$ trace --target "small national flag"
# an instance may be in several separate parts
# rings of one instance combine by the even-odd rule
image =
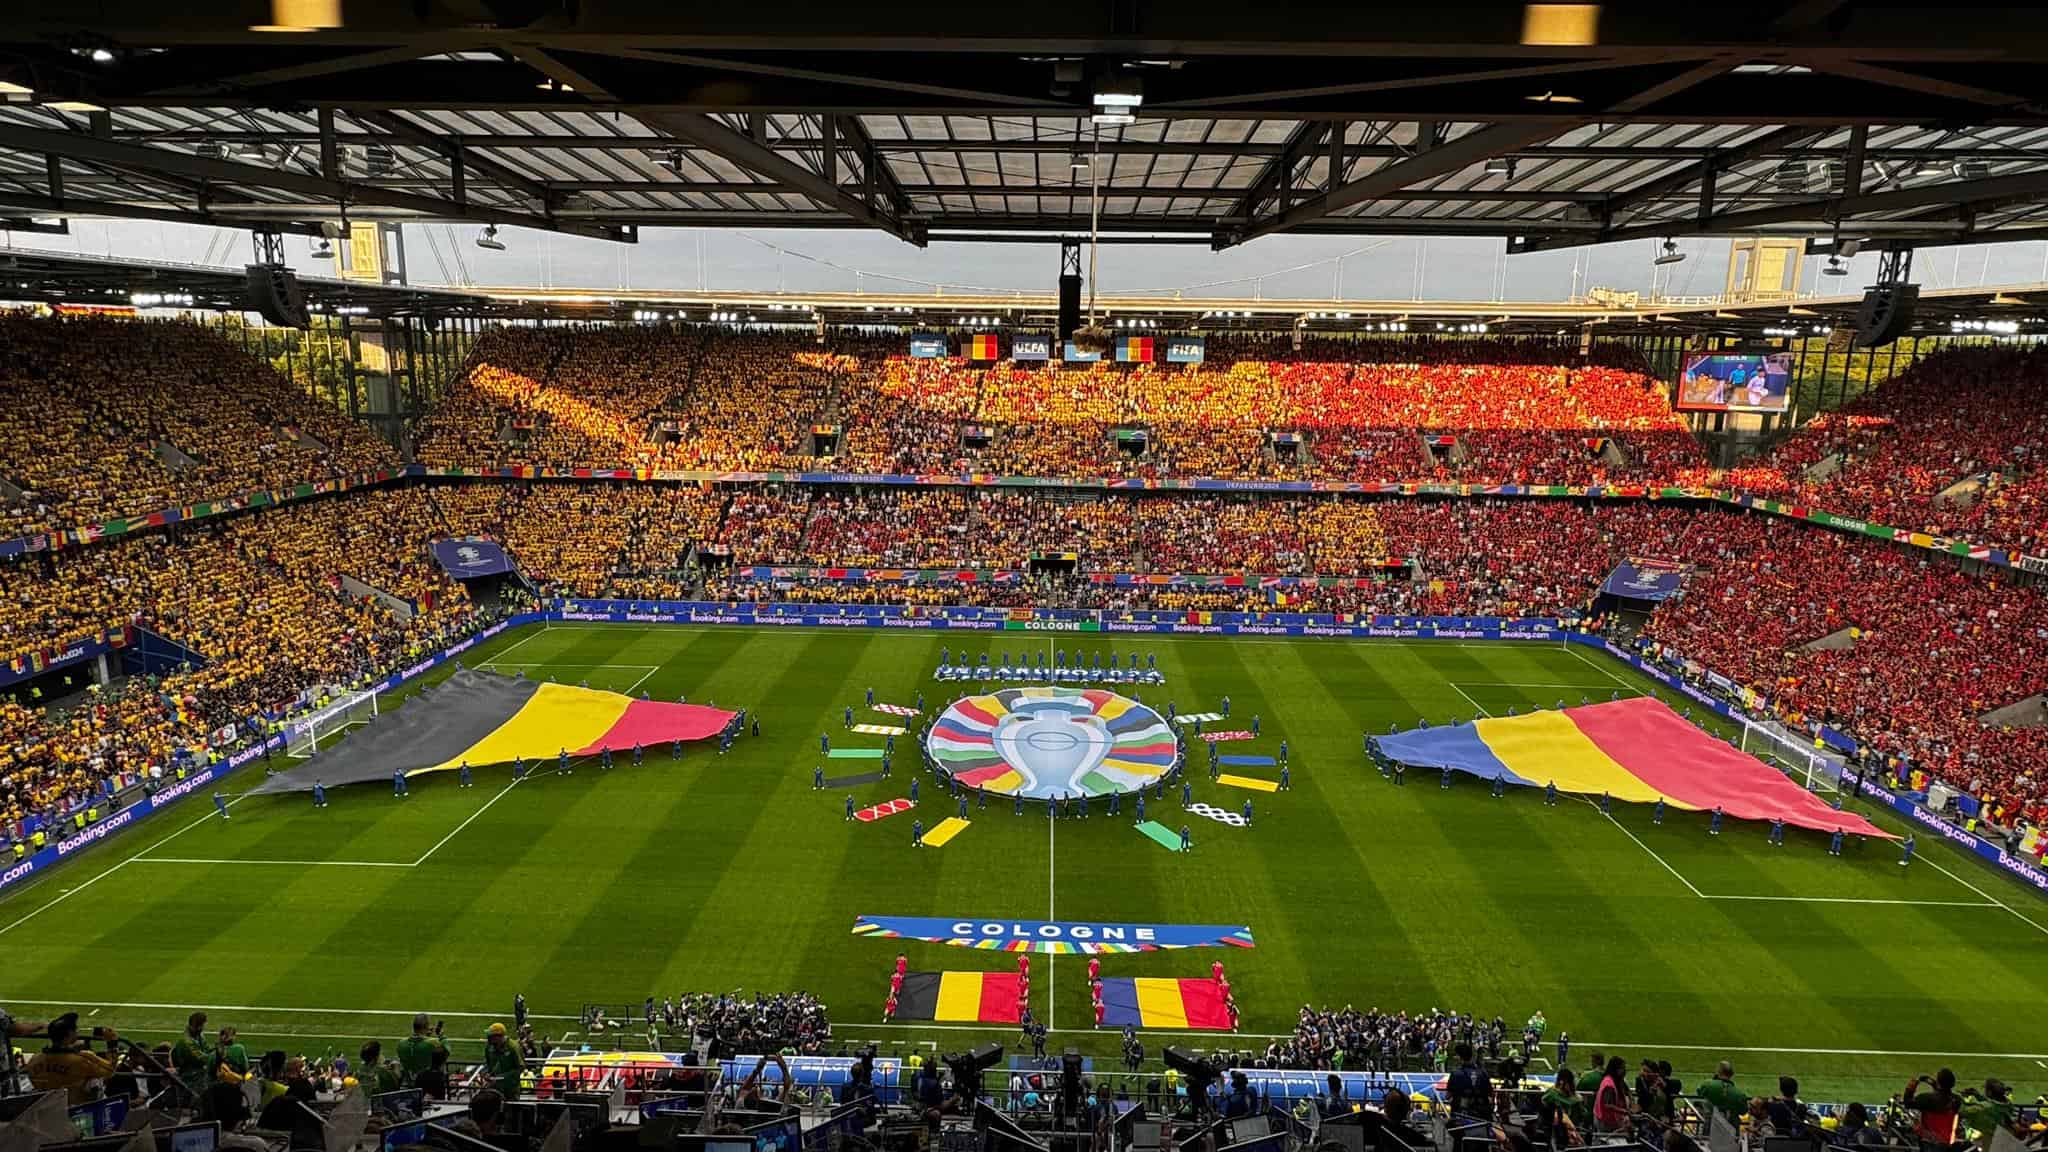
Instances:
[[[893,736],[906,734],[907,729],[901,726],[868,724],[867,723],[852,725],[851,731],[862,734]]]
[[[1126,336],[1117,338],[1115,346],[1115,359],[1124,362],[1152,362],[1154,358],[1154,339],[1148,336]]]
[[[913,809],[916,805],[906,798],[897,798],[855,811],[855,818],[861,822],[870,822]]]
[[[992,361],[999,358],[998,337],[993,334],[975,334],[968,340],[968,359],[976,361]]]
[[[917,709],[900,705],[884,703],[875,705],[874,711],[897,716],[912,716],[920,714]]]

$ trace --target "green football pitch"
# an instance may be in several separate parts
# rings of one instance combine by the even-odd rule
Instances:
[[[1232,697],[1232,727],[1260,715],[1259,753],[1291,743],[1292,790],[1255,796],[1256,821],[1245,829],[1191,817],[1196,850],[1173,854],[1116,818],[1050,821],[994,803],[944,848],[912,849],[908,816],[848,824],[841,790],[812,790],[820,732],[848,744],[840,710],[874,688],[878,702],[946,701],[958,690],[931,678],[942,648],[1099,647],[1108,638],[578,625],[510,631],[467,656],[469,665],[751,710],[764,728],[720,756],[712,743],[561,776],[486,768],[466,790],[447,773],[419,779],[402,802],[382,783],[334,789],[324,810],[300,795],[237,798],[225,822],[201,799],[89,852],[0,901],[0,1001],[22,1015],[74,1006],[132,1034],[170,1035],[195,1005],[259,1044],[314,1052],[402,1034],[413,1010],[433,1011],[466,1046],[523,991],[548,1037],[576,1031],[579,1006],[698,991],[809,989],[825,999],[842,1038],[949,1049],[986,1036],[1014,1043],[1011,1027],[880,1023],[896,942],[851,935],[856,914],[1250,924],[1255,949],[1105,956],[1105,975],[1200,976],[1222,955],[1243,1013],[1243,1037],[1185,1036],[1192,1046],[1261,1047],[1306,1005],[1421,1011],[1440,1006],[1518,1022],[1539,1008],[1575,1048],[1670,1058],[1690,1084],[1726,1055],[1753,1089],[1788,1071],[1817,1099],[1889,1094],[1911,1076],[1948,1063],[1967,1080],[1996,1073],[2030,1096],[2048,1085],[2038,1009],[2048,1001],[2048,914],[2034,895],[1928,836],[1907,869],[1893,845],[1874,842],[1830,858],[1823,835],[1795,831],[1773,849],[1762,826],[1734,822],[1709,838],[1704,815],[1563,802],[1415,773],[1396,788],[1363,759],[1360,734],[1654,688],[1622,664],[1559,645],[1118,637],[1116,647],[1153,654],[1168,683],[1137,691],[1190,712]],[[1055,1028],[1052,1044],[1111,1056],[1116,1038],[1095,1034],[1080,957],[1034,957],[1031,1007]],[[1012,955],[910,943],[916,969],[1011,969]],[[895,776],[855,791],[862,805],[902,795],[916,752],[900,739]],[[1247,794],[1197,774],[1195,799],[1237,810]],[[954,807],[927,779],[921,814],[928,829]],[[826,762],[828,775],[869,770],[858,760]],[[1153,817],[1185,822],[1172,794]]]

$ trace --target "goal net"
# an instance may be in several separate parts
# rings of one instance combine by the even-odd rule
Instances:
[[[1816,748],[1811,738],[1801,739],[1798,734],[1775,723],[1763,723],[1741,718],[1743,728],[1737,744],[1742,750],[1778,768],[1812,792],[1829,792],[1838,790],[1841,771],[1840,754],[1831,749]]]
[[[378,714],[378,697],[375,691],[365,691],[345,696],[292,724],[288,730],[287,755],[293,758],[307,758],[346,735],[351,730],[367,723]]]

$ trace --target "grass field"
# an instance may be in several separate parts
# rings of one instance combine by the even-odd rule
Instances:
[[[132,1033],[174,1032],[187,1006],[204,1006],[256,1043],[313,1050],[399,1036],[417,1008],[448,1017],[451,1035],[476,1036],[523,990],[547,1032],[572,1030],[579,1005],[688,991],[808,988],[825,998],[843,1035],[952,1048],[983,1029],[877,1024],[895,944],[849,935],[856,913],[1251,924],[1258,947],[1226,956],[1248,1036],[1289,1031],[1299,1005],[1459,1009],[1520,1020],[1539,1007],[1586,1050],[1669,1057],[1692,1083],[1718,1058],[1731,1055],[1754,1091],[1781,1071],[1799,1074],[1811,1099],[1891,1093],[1910,1076],[1949,1063],[1967,1080],[1997,1073],[2029,1096],[2048,1087],[2038,1009],[2048,998],[2048,915],[2033,895],[1927,837],[1910,869],[1886,843],[1829,858],[1822,835],[1794,832],[1774,850],[1761,827],[1736,823],[1709,839],[1703,815],[1675,813],[1655,827],[1646,808],[1492,796],[1469,778],[1446,792],[1426,773],[1395,789],[1364,762],[1359,733],[1653,688],[1623,666],[1566,647],[1435,642],[1119,639],[1116,647],[1153,653],[1169,682],[1140,693],[1190,712],[1230,695],[1235,718],[1262,716],[1261,752],[1291,742],[1293,790],[1259,797],[1250,829],[1194,819],[1195,853],[1166,853],[1120,819],[1051,822],[993,806],[944,849],[912,850],[907,816],[862,825],[842,821],[842,792],[811,790],[819,733],[845,741],[839,710],[873,687],[880,702],[951,698],[930,675],[951,635],[588,625],[508,632],[467,661],[590,685],[751,708],[765,729],[720,757],[710,745],[562,777],[484,769],[467,791],[446,775],[421,779],[402,803],[382,784],[335,790],[323,811],[301,796],[242,798],[224,823],[199,799],[0,900],[0,1000],[25,1015],[67,1004]],[[1036,957],[1032,1009],[1058,1029],[1053,1042],[1112,1054],[1115,1038],[1094,1036],[1080,959]],[[1106,975],[1206,975],[1211,951],[1106,957]],[[910,944],[913,968],[1013,968],[1005,954]],[[901,740],[896,777],[857,791],[862,804],[901,794],[914,753]],[[1235,809],[1245,796],[1196,774],[1195,797]],[[1052,641],[1012,633],[964,640],[999,652]],[[942,791],[925,790],[926,827],[953,813]],[[1172,798],[1154,817],[1182,823]]]

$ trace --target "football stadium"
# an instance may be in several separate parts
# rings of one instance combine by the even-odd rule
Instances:
[[[252,1],[206,11],[33,5],[0,30],[0,1143],[31,1152],[601,1152],[1176,1152],[1458,1152],[1584,1147],[1673,1152],[2048,1148],[2048,232],[2048,12],[1809,2],[1656,13],[1615,5],[1477,3],[1438,11],[1106,3],[1019,13],[812,4],[724,13],[641,3]]]

